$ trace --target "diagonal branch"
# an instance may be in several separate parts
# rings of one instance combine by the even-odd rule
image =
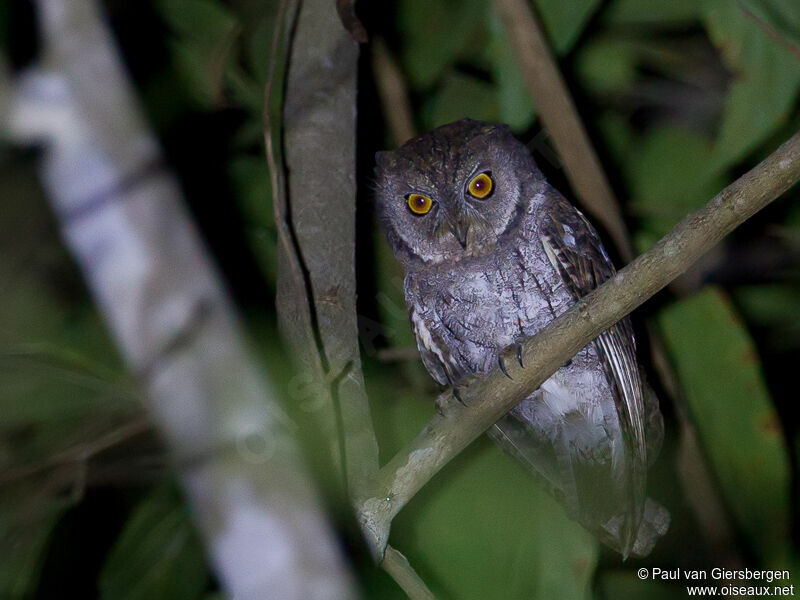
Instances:
[[[413,569],[404,555],[390,546],[387,546],[381,564],[382,568],[389,574],[406,593],[411,600],[435,600],[435,597],[422,580]]]
[[[522,353],[524,369],[515,369],[512,381],[497,368],[484,378],[476,381],[461,394],[467,406],[455,402],[449,392],[442,398],[443,414],[434,416],[413,441],[386,464],[372,483],[369,494],[360,499],[358,510],[363,529],[369,532],[373,552],[379,557],[383,556],[392,519],[428,481],[464,448],[540,385],[565,362],[599,334],[662,289],[735,228],[791,187],[800,177],[800,133],[797,133],[757,166],[723,190],[701,209],[688,215],[647,252],[638,257],[614,277],[585,297],[523,344]],[[506,364],[514,364],[513,357],[507,357]]]

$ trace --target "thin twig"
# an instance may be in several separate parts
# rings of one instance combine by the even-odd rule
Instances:
[[[601,223],[613,240],[623,260],[629,261],[633,255],[619,205],[580,118],[533,11],[527,0],[494,0],[494,7],[502,23],[520,66],[530,94],[565,166],[567,176],[584,207]]]
[[[387,545],[381,566],[398,584],[406,593],[411,600],[436,600],[436,598],[424,582],[413,569],[404,555],[389,545]]]
[[[371,534],[371,548],[378,558],[383,555],[392,519],[437,472],[471,442],[537,388],[566,361],[600,333],[626,315],[668,284],[736,227],[791,187],[800,177],[800,133],[797,133],[757,166],[723,190],[704,207],[688,215],[647,252],[637,258],[615,276],[576,303],[522,346],[523,369],[515,369],[512,381],[497,368],[460,393],[467,406],[454,401],[450,392],[446,393],[439,404],[444,407],[443,414],[434,416],[415,439],[384,466],[371,486],[371,495],[361,499],[358,508],[362,527]],[[508,357],[505,364],[513,364],[513,357]]]
[[[31,476],[52,468],[56,468],[68,463],[83,462],[87,461],[98,454],[112,447],[127,441],[132,438],[151,430],[153,425],[148,418],[138,417],[104,433],[95,439],[85,441],[57,453],[40,462],[0,474],[0,486]]]
[[[372,67],[376,85],[383,113],[388,122],[394,143],[399,146],[416,135],[417,131],[414,123],[412,110],[407,87],[402,71],[395,61],[383,39],[377,37],[372,44]]]
[[[800,47],[793,43],[785,36],[779,32],[769,23],[763,20],[739,1],[739,7],[745,17],[753,22],[767,35],[775,42],[787,49],[793,55],[795,59],[800,60]]]

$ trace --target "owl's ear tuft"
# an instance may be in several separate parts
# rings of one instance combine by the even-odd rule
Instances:
[[[508,124],[502,123],[496,124],[491,124],[486,127],[484,131],[488,133],[512,134],[511,128]]]

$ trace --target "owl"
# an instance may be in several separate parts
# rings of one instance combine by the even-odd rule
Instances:
[[[464,119],[441,127],[407,142],[398,150],[376,154],[375,194],[378,216],[392,250],[405,270],[404,291],[414,335],[425,367],[438,383],[458,388],[498,367],[508,376],[507,351],[535,333],[616,272],[595,230],[583,215],[548,184],[526,147],[504,126]],[[597,337],[489,430],[489,435],[502,449],[522,462],[565,507],[569,515],[622,555],[646,555],[669,525],[668,512],[646,496],[646,472],[659,447],[664,429],[655,396],[645,390],[639,373],[632,325],[627,317]]]

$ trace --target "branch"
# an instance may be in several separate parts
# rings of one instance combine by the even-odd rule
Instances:
[[[688,215],[647,252],[637,258],[615,276],[583,298],[521,346],[524,369],[514,369],[511,381],[497,367],[483,379],[477,380],[461,394],[466,406],[454,401],[449,391],[440,400],[444,414],[435,416],[413,441],[386,464],[372,483],[369,494],[361,499],[358,506],[359,518],[364,529],[370,532],[373,553],[383,556],[392,519],[433,476],[465,447],[543,383],[555,371],[594,338],[667,285],[736,227],[791,187],[800,177],[800,133],[797,133],[757,166],[718,194],[703,208]],[[505,361],[508,366],[515,363],[510,355]]]
[[[417,134],[407,87],[402,71],[392,56],[388,47],[383,39],[377,37],[372,44],[372,68],[383,114],[388,122],[394,144],[398,147]]]
[[[268,148],[274,153],[281,141],[285,150],[286,188],[278,189],[274,204],[280,239],[276,304],[281,335],[286,339],[301,372],[310,374],[316,384],[318,415],[337,467],[345,474],[348,489],[355,489],[378,469],[378,453],[361,369],[356,311],[355,246],[355,174],[356,86],[358,46],[342,25],[332,0],[308,0],[301,2],[290,38],[292,15],[282,23],[288,69],[285,100],[283,104],[283,135]],[[279,135],[280,112],[274,115],[267,111],[267,140]],[[275,182],[284,181],[283,165],[270,158]],[[280,109],[280,98],[272,97],[266,101]]]
[[[168,444],[197,525],[226,593],[238,599],[285,598],[348,599],[357,596],[311,481],[304,471],[276,396],[247,351],[230,302],[182,202],[179,186],[164,164],[158,144],[141,115],[109,30],[95,1],[36,0],[44,51],[41,66],[21,79],[8,106],[7,124],[16,138],[44,143],[40,173],[65,241],[75,257],[128,366],[147,392],[146,407]]]
[[[280,328],[302,370],[316,380],[317,406],[326,411],[322,418],[323,434],[335,453],[343,447],[338,466],[343,471],[350,495],[359,496],[365,482],[373,480],[378,469],[378,447],[364,385],[359,353],[356,309],[355,238],[356,181],[355,176],[356,87],[358,60],[358,46],[341,24],[331,0],[304,0],[298,10],[295,0],[284,0],[276,26],[270,76],[266,85],[265,135],[269,165],[272,173],[275,213],[280,238],[277,305]],[[413,599],[434,597],[402,554],[392,550],[380,564]],[[288,61],[285,101],[281,104],[282,74],[276,66],[281,59]],[[285,132],[280,132],[281,113]],[[285,165],[281,149],[285,150]]]
[[[529,92],[563,162],[571,185],[589,213],[599,221],[611,237],[624,260],[630,260],[633,254],[619,206],[566,86],[533,11],[526,0],[494,0],[494,6],[518,60]]]
[[[435,600],[435,596],[430,591],[424,582],[415,572],[404,555],[389,545],[386,548],[381,566],[398,584],[406,593],[411,600]]]

